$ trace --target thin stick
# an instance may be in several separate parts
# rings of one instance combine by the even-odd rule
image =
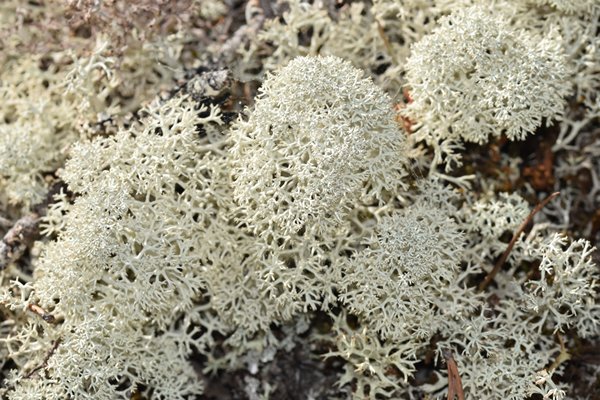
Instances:
[[[547,197],[536,206],[530,213],[526,219],[525,219],[514,233],[512,238],[506,249],[494,267],[480,284],[477,291],[481,292],[484,291],[493,280],[504,264],[516,242],[526,227],[536,214],[552,200],[560,194],[560,192],[554,192]]]
[[[55,317],[51,314],[47,312],[41,307],[35,304],[29,304],[28,307],[32,312],[39,316],[45,321],[50,324],[54,324],[56,321]]]
[[[41,364],[40,364],[34,368],[24,376],[25,379],[29,379],[36,372],[46,367],[48,361],[52,355],[53,355],[60,343],[61,339],[59,338],[54,342],[52,347],[48,352],[44,358]]]

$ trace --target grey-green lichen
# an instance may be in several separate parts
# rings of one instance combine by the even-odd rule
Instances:
[[[22,214],[41,219],[40,239],[22,258],[6,253],[7,268],[0,272],[0,359],[5,359],[1,397],[9,399],[125,399],[140,395],[160,399],[196,399],[204,392],[206,375],[245,369],[248,397],[277,393],[279,382],[258,382],[260,372],[295,345],[332,360],[339,386],[329,398],[350,399],[446,397],[455,381],[443,361],[451,356],[457,366],[466,398],[504,399],[563,398],[575,389],[561,378],[570,352],[582,339],[595,341],[600,333],[599,274],[592,243],[563,234],[576,228],[568,207],[595,207],[599,200],[597,121],[598,117],[598,6],[590,1],[494,1],[484,6],[468,0],[355,2],[331,8],[324,1],[247,2],[246,24],[225,44],[219,37],[198,35],[196,24],[218,24],[228,5],[192,2],[179,20],[164,19],[144,36],[136,19],[131,35],[113,31],[127,21],[119,10],[141,19],[158,11],[146,0],[129,11],[119,2],[62,4],[87,13],[88,23],[110,23],[101,30],[62,36],[65,28],[49,25],[47,42],[39,27],[61,19],[60,8],[8,2],[1,7],[0,22],[8,38],[0,69],[0,195],[3,241],[20,236],[9,225]],[[584,185],[561,188],[561,198],[536,215],[531,231],[520,234],[492,284],[482,291],[476,287],[496,262],[540,195],[529,182],[516,185],[521,159],[508,151],[493,154],[504,141],[548,134],[538,129],[553,121],[558,127],[553,173],[565,183],[582,170],[590,175],[590,190],[583,194]],[[252,103],[231,122],[234,107],[221,97],[237,78],[248,78],[250,64],[261,85]],[[475,154],[486,145],[504,175],[493,178],[462,149],[467,141]],[[224,59],[201,54],[204,49],[232,48],[242,42],[235,64],[206,69],[198,64],[220,63]],[[19,54],[32,39],[43,42],[43,53]],[[475,170],[456,169],[459,162],[470,162]],[[591,222],[579,231],[593,238]],[[313,388],[297,395],[309,399]],[[20,35],[9,28],[20,23]]]

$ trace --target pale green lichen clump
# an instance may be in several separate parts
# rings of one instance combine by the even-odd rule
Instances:
[[[405,161],[404,136],[395,122],[390,99],[360,71],[341,59],[330,57],[299,57],[264,82],[255,107],[246,121],[240,121],[231,133],[232,146],[231,150],[234,197],[242,209],[244,219],[255,231],[260,232],[273,225],[284,234],[296,233],[301,227],[330,224],[334,221],[341,221],[353,204],[360,200],[381,199],[401,185]]]
[[[216,235],[213,231],[220,221],[214,206],[220,202],[227,181],[215,150],[219,145],[199,136],[195,127],[221,123],[218,107],[198,107],[188,99],[176,98],[163,105],[155,105],[143,111],[148,116],[140,123],[113,136],[77,145],[61,176],[78,197],[71,205],[65,197],[50,210],[45,229],[58,237],[44,247],[35,271],[35,279],[31,288],[13,288],[63,321],[55,326],[34,320],[7,340],[14,352],[28,354],[27,358],[17,357],[17,365],[26,371],[42,361],[48,349],[59,343],[47,366],[48,378],[38,377],[31,379],[23,373],[14,373],[5,385],[14,389],[9,398],[24,399],[35,393],[47,400],[70,398],[116,399],[140,384],[153,384],[157,398],[178,399],[202,392],[202,384],[185,358],[190,354],[194,331],[184,322],[176,323],[177,318],[190,308],[203,287],[202,266],[210,261],[209,248],[198,245],[198,240]],[[204,119],[197,116],[202,112],[208,113]],[[119,388],[119,383],[126,383],[127,389]]]
[[[436,149],[436,160],[447,163],[447,168],[461,156],[455,156],[455,149],[463,141],[482,143],[487,142],[491,136],[505,135],[509,140],[521,140],[541,125],[543,120],[549,121],[562,113],[564,106],[564,97],[570,91],[566,79],[565,61],[558,42],[550,38],[537,37],[527,32],[514,29],[508,21],[481,7],[477,6],[458,10],[440,20],[433,32],[414,45],[406,64],[407,80],[412,100],[404,111],[405,117],[415,122],[413,129],[419,140],[424,140]]]

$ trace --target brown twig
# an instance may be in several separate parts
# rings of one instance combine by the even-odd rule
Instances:
[[[530,213],[526,219],[525,219],[514,233],[512,238],[506,249],[494,267],[480,284],[477,291],[481,292],[484,291],[493,280],[502,267],[521,234],[534,216],[536,214],[552,200],[560,194],[560,192],[554,192],[547,197],[536,206]]]
[[[448,374],[448,391],[447,400],[454,400],[455,396],[458,397],[458,400],[465,400],[464,393],[462,383],[456,362],[453,358],[451,350],[445,350],[443,353],[446,362]]]
[[[51,314],[47,312],[41,307],[35,304],[29,304],[27,308],[35,314],[39,316],[46,322],[50,324],[54,324],[56,321],[55,317]]]
[[[61,341],[60,337],[59,339],[55,340],[52,347],[48,352],[41,363],[30,371],[23,377],[26,379],[30,379],[33,374],[47,366],[47,363],[50,358],[54,353],[59,345]]]

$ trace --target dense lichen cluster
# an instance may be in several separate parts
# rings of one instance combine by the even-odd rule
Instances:
[[[232,397],[283,398],[288,385],[280,364],[290,353],[307,359],[339,385],[302,383],[294,398],[362,399],[444,397],[464,391],[465,398],[525,400],[535,395],[554,400],[593,393],[595,367],[579,362],[578,382],[564,378],[583,342],[596,346],[600,332],[599,272],[593,243],[599,239],[600,171],[599,103],[600,7],[593,1],[491,1],[451,0],[347,2],[286,0],[272,1],[166,2],[162,0],[29,2],[8,1],[0,5],[0,233],[0,397],[8,399],[193,399],[214,396],[210,384],[233,371],[246,382]]]

